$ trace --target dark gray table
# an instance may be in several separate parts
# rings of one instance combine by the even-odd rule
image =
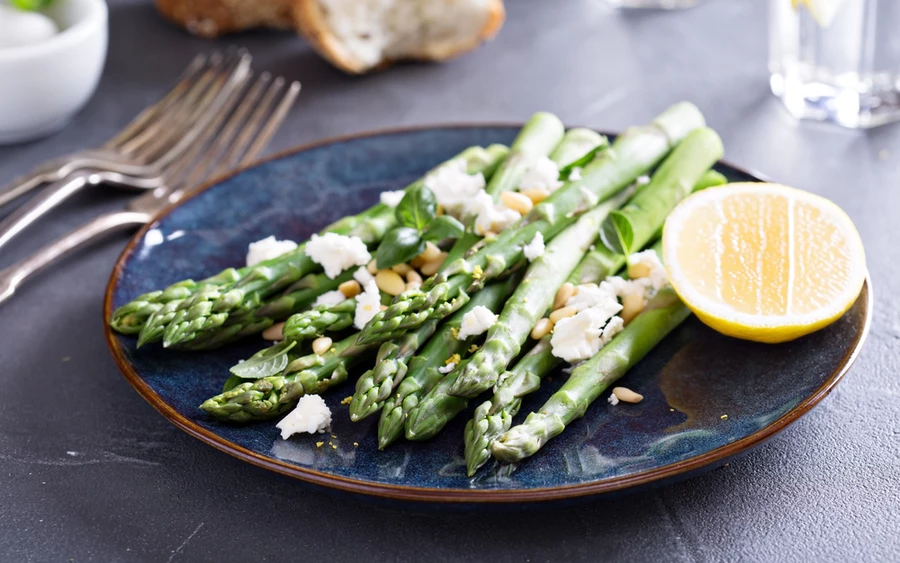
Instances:
[[[900,354],[900,302],[888,292],[898,288],[897,217],[900,213],[900,128],[887,127],[867,133],[793,121],[767,90],[765,10],[759,0],[718,0],[687,12],[617,15],[595,0],[543,1],[509,0],[509,20],[498,39],[476,53],[442,66],[412,65],[357,79],[332,70],[292,34],[248,34],[228,40],[250,48],[258,66],[303,81],[304,91],[295,112],[272,146],[278,149],[324,137],[373,128],[451,121],[521,121],[538,108],[556,112],[568,123],[614,129],[644,121],[676,99],[697,102],[724,139],[731,161],[834,199],[854,218],[866,244],[876,298],[874,326],[862,355],[841,386],[812,413],[756,451],[718,471],[668,488],[568,509],[494,514],[411,514],[338,499],[242,463],[192,439],[165,421],[130,388],[115,368],[101,336],[101,299],[112,264],[127,240],[124,236],[93,248],[36,279],[0,311],[0,561],[328,561],[342,558],[393,561],[478,559],[487,561],[646,560],[671,561],[900,561]],[[46,158],[100,142],[164,91],[193,54],[214,44],[190,37],[159,20],[149,2],[134,0],[112,4],[110,58],[97,96],[67,129],[46,141],[0,150],[0,179],[7,179]],[[82,195],[0,255],[2,267],[103,210],[115,208],[126,197],[108,189]]]

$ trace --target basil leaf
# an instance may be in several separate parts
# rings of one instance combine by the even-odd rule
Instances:
[[[234,375],[230,375],[223,384],[222,393],[225,393],[233,389],[244,381],[243,378]]]
[[[423,185],[418,185],[407,189],[406,193],[396,208],[395,213],[398,222],[401,226],[412,228],[420,232],[435,217],[437,206],[436,199],[432,191]]]
[[[610,250],[619,254],[627,255],[631,253],[634,235],[630,218],[626,215],[618,211],[612,211],[601,226],[600,233],[600,238],[604,245]]]
[[[376,255],[376,264],[379,269],[384,269],[400,263],[405,263],[423,252],[425,248],[425,242],[421,237],[417,229],[408,227],[397,227],[387,232],[379,246]]]
[[[423,240],[434,242],[449,238],[457,239],[464,233],[464,225],[452,216],[442,215],[434,218],[427,226],[422,236]]]
[[[278,374],[282,372],[287,366],[289,362],[288,352],[296,345],[296,342],[288,342],[286,341],[266,349],[254,355],[253,357],[230,368],[230,372],[235,376],[245,379],[258,379]]]
[[[582,168],[595,159],[600,152],[605,151],[608,147],[608,141],[605,136],[603,138],[605,142],[595,147],[576,160],[560,168],[559,173],[559,180],[566,182],[572,170],[577,167]]]

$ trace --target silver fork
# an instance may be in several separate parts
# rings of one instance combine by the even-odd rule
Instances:
[[[247,77],[244,87],[232,93],[217,116],[198,135],[194,144],[180,156],[166,174],[166,184],[130,201],[124,210],[103,215],[43,248],[29,258],[0,271],[0,304],[9,299],[20,284],[61,257],[109,233],[150,223],[159,212],[197,190],[203,182],[239,165],[244,165],[254,160],[267,145],[283,121],[299,93],[300,83],[294,82],[285,87],[285,80],[279,77],[273,80],[266,72],[251,84]]]
[[[208,56],[203,54],[199,55],[188,65],[174,88],[158,102],[142,111],[125,128],[99,148],[83,150],[47,161],[26,175],[19,177],[0,189],[0,207],[12,201],[45,183],[61,180],[81,169],[107,169],[134,176],[155,176],[157,171],[147,166],[153,163],[152,156],[162,157],[148,149],[168,146],[172,148],[182,139],[181,149],[189,145],[191,134],[191,127],[195,126],[198,118],[215,103],[221,103],[222,99],[211,96],[201,97],[204,91],[214,92],[209,87],[217,71],[222,71],[229,65],[241,64],[249,67],[249,56],[245,52],[232,49],[224,54],[215,52]],[[172,159],[179,153],[173,150],[167,158]],[[155,145],[149,146],[151,139]]]
[[[217,66],[210,69],[199,78],[200,90],[193,88],[187,94],[191,99],[175,108],[170,119],[163,119],[147,128],[134,138],[127,141],[125,145],[133,145],[127,151],[142,158],[154,159],[150,165],[141,165],[133,159],[127,166],[116,166],[111,162],[107,162],[112,168],[89,168],[76,171],[65,178],[51,184],[0,222],[0,250],[21,232],[74,194],[87,186],[106,183],[143,189],[152,189],[164,184],[164,170],[188,149],[207,124],[220,115],[222,106],[246,77],[249,70],[249,54],[235,51],[221,69]],[[165,127],[171,120],[192,122],[187,132],[173,143],[168,143],[166,135],[154,132],[158,126]],[[119,156],[125,159],[124,153]]]

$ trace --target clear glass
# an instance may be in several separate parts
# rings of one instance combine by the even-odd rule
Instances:
[[[605,0],[608,4],[616,8],[625,8],[668,9],[676,9],[693,7],[701,0]]]
[[[837,3],[833,19],[824,26],[818,23],[804,6],[794,7],[792,0],[770,0],[769,49],[770,85],[774,94],[780,97],[790,113],[798,118],[831,121],[850,128],[868,128],[900,119],[900,4],[900,0],[823,0]]]

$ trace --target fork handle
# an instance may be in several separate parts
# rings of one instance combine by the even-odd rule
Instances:
[[[87,185],[92,182],[92,171],[80,171],[60,180],[54,181],[42,190],[38,194],[18,208],[0,222],[0,249],[4,248],[8,242],[41,217]]]
[[[122,211],[101,215],[90,222],[44,247],[31,256],[0,271],[0,304],[11,298],[18,286],[42,269],[79,248],[88,244],[108,234],[148,223],[151,218],[149,214],[129,211]]]

